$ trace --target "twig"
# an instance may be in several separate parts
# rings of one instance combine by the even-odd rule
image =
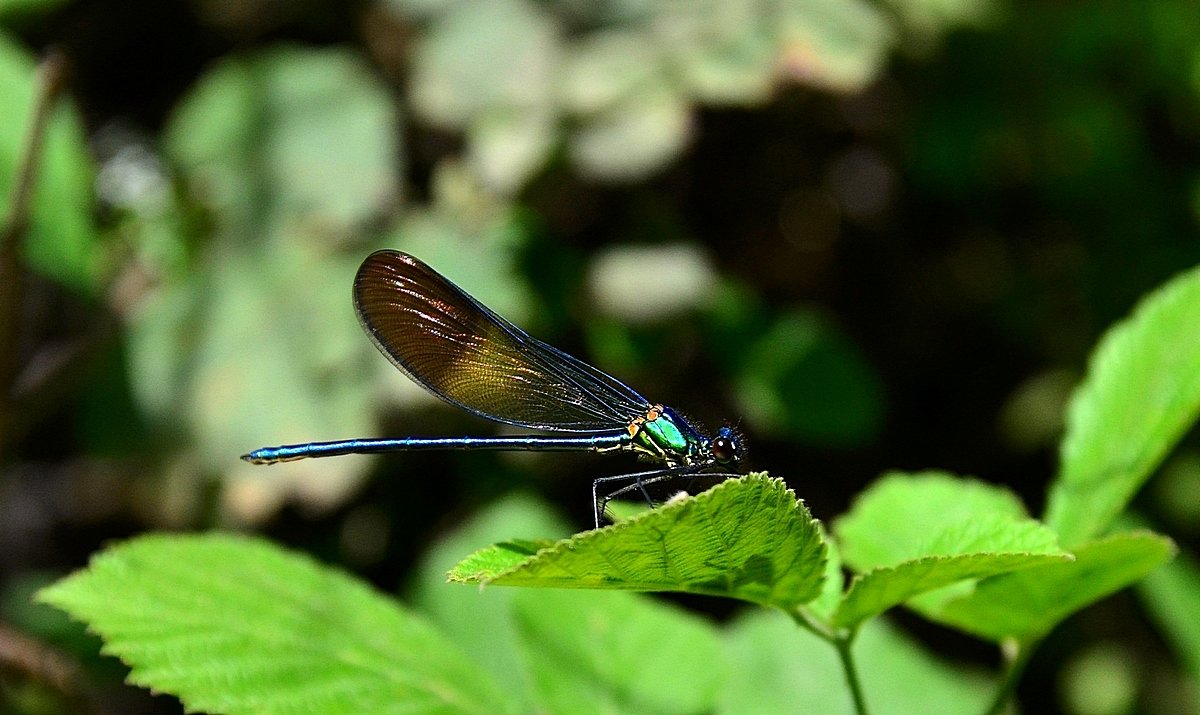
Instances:
[[[106,713],[77,664],[70,658],[56,649],[29,636],[0,621],[0,671],[8,671],[42,683],[60,693],[69,700],[73,709],[80,712]]]
[[[69,61],[60,50],[50,49],[38,67],[37,89],[29,127],[14,176],[9,199],[9,212],[0,228],[0,451],[4,448],[9,436],[12,413],[13,390],[18,368],[19,313],[22,299],[21,290],[20,259],[22,240],[29,226],[31,206],[46,127],[56,100],[64,87]]]

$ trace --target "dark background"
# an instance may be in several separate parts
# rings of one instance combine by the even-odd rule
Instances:
[[[1038,515],[1055,469],[1063,406],[1099,336],[1147,291],[1200,260],[1200,26],[1194,2],[864,3],[797,27],[760,10],[745,77],[764,86],[758,95],[698,91],[685,53],[637,78],[638,59],[599,76],[634,79],[595,108],[568,99],[585,81],[561,68],[604,32],[644,38],[675,21],[651,5],[636,11],[559,1],[522,5],[552,31],[557,49],[513,75],[467,32],[446,32],[456,3],[89,1],[14,4],[0,15],[0,37],[36,58],[56,47],[70,63],[66,94],[78,113],[75,137],[59,155],[69,167],[44,178],[86,188],[87,203],[42,193],[30,234],[62,235],[39,214],[79,213],[82,242],[41,254],[31,245],[22,275],[15,345],[20,400],[0,448],[0,577],[6,620],[15,631],[38,630],[22,601],[35,586],[79,566],[107,541],[152,529],[234,528],[259,531],[397,589],[429,542],[483,505],[514,489],[537,491],[586,526],[589,479],[620,467],[599,458],[555,456],[529,462],[488,455],[412,455],[245,472],[236,455],[264,444],[377,435],[490,433],[493,427],[416,396],[371,348],[349,310],[349,277],[360,258],[381,245],[410,249],[519,324],[708,425],[740,420],[754,467],[784,478],[827,523],[884,470],[940,468],[1012,487]],[[1115,712],[1172,712],[1181,669],[1132,594],[1120,594],[1068,620],[1040,650],[1020,690],[1023,712],[1097,712],[1063,694],[1073,663],[1115,642],[1114,670],[1134,695]],[[1155,527],[1194,548],[1200,521],[1200,458],[1192,435],[1136,503]],[[473,163],[485,120],[521,118],[546,112],[537,158],[492,180]],[[900,613],[899,622],[949,659],[994,666],[991,648]],[[625,120],[640,126],[599,160],[589,159],[580,137]],[[605,267],[628,257],[644,269],[607,309]],[[112,690],[117,712],[171,712],[170,703]],[[306,89],[307,57],[328,58],[341,63]],[[3,109],[15,143],[28,103]],[[631,293],[656,310],[645,316],[625,307]],[[423,89],[441,86],[452,99],[445,110]],[[533,90],[542,69],[556,77],[541,97]],[[79,271],[53,251],[87,253]],[[21,667],[10,667],[10,693],[26,686]],[[686,602],[725,618],[727,603]],[[359,109],[378,118],[367,130],[354,122]],[[668,97],[672,115],[643,111]],[[849,35],[860,45],[822,44]]]

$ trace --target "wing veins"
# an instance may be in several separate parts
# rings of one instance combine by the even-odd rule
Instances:
[[[367,257],[355,282],[355,306],[362,324],[378,348],[401,370],[439,397],[483,417],[522,426],[567,431],[593,431],[611,429],[637,415],[649,403],[627,386],[584,362],[525,333],[415,258],[391,250]],[[435,337],[434,343],[422,350],[421,336]],[[566,414],[554,415],[558,405],[569,406]],[[509,381],[522,385],[513,393]],[[498,329],[498,336],[486,327]]]

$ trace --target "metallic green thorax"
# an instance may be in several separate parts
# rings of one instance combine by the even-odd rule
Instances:
[[[669,461],[679,461],[690,453],[691,441],[675,422],[671,413],[658,414],[655,419],[648,419],[640,424],[640,428],[634,437],[634,441],[636,445],[655,455],[664,457]]]

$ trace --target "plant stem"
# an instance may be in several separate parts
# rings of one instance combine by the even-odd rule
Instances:
[[[991,703],[984,715],[1000,715],[1005,712],[1023,672],[1036,645],[1036,641],[1021,642],[1010,638],[1002,643],[1002,651],[1004,655],[1005,663],[1004,674]]]
[[[821,639],[832,643],[838,637],[831,627],[814,616],[801,606],[787,612],[799,626],[815,635]]]
[[[8,214],[0,228],[0,451],[9,437],[12,414],[13,392],[18,370],[19,311],[21,302],[20,251],[22,239],[29,225],[32,200],[46,127],[55,101],[65,85],[68,62],[66,56],[56,49],[50,49],[38,67],[37,88],[28,131],[12,181]]]
[[[859,715],[868,715],[868,711],[852,652],[852,646],[857,630],[835,629],[815,617],[802,607],[798,607],[789,612],[794,621],[801,627],[833,645],[838,654],[855,707],[855,712]]]
[[[860,715],[867,715],[868,711],[864,695],[862,690],[852,652],[853,633],[834,639],[833,643],[839,655],[847,683],[852,695],[856,713]]]

